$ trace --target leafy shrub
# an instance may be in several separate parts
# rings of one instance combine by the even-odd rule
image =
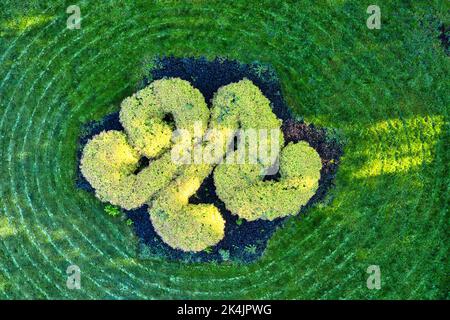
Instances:
[[[153,158],[159,155],[170,147],[173,128],[163,120],[168,115],[173,116],[176,128],[187,130],[193,135],[193,130],[195,122],[199,121],[202,126],[202,136],[207,127],[209,116],[209,111],[202,94],[187,81],[176,78],[156,80],[151,84],[123,101],[121,105],[120,120],[128,136],[129,140],[139,153],[148,157]]]
[[[131,209],[139,207],[152,197],[154,194],[170,181],[176,169],[176,165],[171,160],[169,155],[165,155],[159,159],[153,161],[151,165],[145,168],[135,176],[134,172],[139,162],[139,155],[137,151],[129,145],[123,132],[111,130],[112,131],[105,131],[94,137],[87,143],[83,151],[80,167],[82,173],[95,190],[97,197],[102,201],[117,205],[126,209]]]
[[[214,179],[218,196],[225,204],[228,210],[242,218],[251,221],[258,219],[272,220],[276,218],[297,214],[302,206],[312,197],[317,189],[320,176],[321,160],[316,151],[305,142],[289,143],[281,152],[280,163],[280,181],[263,181],[264,176],[260,174],[261,164],[239,164],[219,165],[214,172]]]
[[[300,142],[296,144],[291,143],[282,150],[280,159],[281,177],[280,181],[263,181],[264,176],[260,173],[273,164],[272,159],[261,158],[258,153],[258,164],[236,164],[222,163],[215,169],[214,178],[217,194],[231,212],[250,221],[258,219],[272,220],[279,217],[296,214],[300,209],[314,194],[317,189],[320,176],[321,160],[317,152],[305,142]],[[271,129],[280,130],[280,121],[273,113],[270,107],[270,103],[261,92],[251,81],[245,79],[238,82],[227,85],[219,89],[213,100],[212,119],[215,126],[224,132],[228,139],[232,134],[228,133],[238,128]],[[272,146],[271,135],[267,135],[267,146]],[[236,159],[239,153],[239,149],[230,154]],[[280,131],[280,138],[279,145],[283,145],[283,136]],[[222,109],[227,109],[227,117],[222,116]],[[249,144],[245,144],[243,148],[248,148]]]
[[[157,80],[122,102],[120,114],[120,120],[127,134],[113,130],[101,133],[91,139],[84,148],[80,166],[82,173],[96,191],[97,198],[128,209],[140,207],[145,203],[149,204],[148,212],[155,231],[171,247],[194,252],[205,250],[218,243],[224,236],[225,222],[217,207],[211,204],[189,204],[189,198],[195,194],[204,180],[211,174],[214,168],[213,164],[193,164],[178,166],[172,160],[169,150],[173,145],[171,139],[174,128],[188,130],[190,139],[195,139],[204,135],[211,112],[210,128],[216,133],[200,146],[206,149],[220,140],[230,142],[234,137],[238,129],[273,130],[279,134],[274,137],[269,133],[264,139],[270,155],[272,146],[279,148],[285,144],[280,128],[281,122],[271,110],[270,102],[252,82],[246,79],[219,88],[212,102],[212,108],[210,112],[201,93],[186,81],[174,78]],[[306,142],[291,143],[282,150],[280,158],[281,172],[280,181],[264,181],[261,173],[274,164],[275,159],[257,154],[257,164],[219,164],[214,175],[217,194],[229,210],[240,217],[238,224],[242,222],[242,218],[249,220],[264,219],[270,220],[297,213],[301,206],[305,204],[317,189],[321,165],[320,157]],[[149,165],[136,174],[142,155],[152,159]],[[230,153],[235,158],[242,148],[249,148],[249,140]],[[165,119],[169,113],[173,117],[175,127]],[[200,133],[194,131],[198,120],[201,124]],[[225,142],[221,156],[227,151]],[[249,248],[249,252],[257,249]]]
[[[278,130],[280,134],[278,135],[279,139],[276,143],[281,146],[284,141],[283,136],[280,130],[281,120],[277,118],[271,109],[269,100],[261,93],[260,89],[247,79],[242,80],[219,88],[212,101],[211,120],[210,127],[221,132],[224,141],[230,141],[235,137],[236,130],[240,129],[269,130]],[[268,153],[270,154],[272,144],[270,132],[267,138]],[[272,165],[264,158],[257,158],[267,166]],[[247,140],[241,147],[248,150],[249,145]]]
[[[133,172],[136,168],[139,158],[138,153],[127,143],[125,134],[121,132],[110,130],[112,131],[103,132],[96,136],[87,143],[83,151],[83,155],[81,159],[81,170],[83,174],[96,191],[97,197],[106,202],[127,207],[122,199],[124,196],[124,191],[127,195],[132,185],[130,177]]]
[[[153,202],[149,210],[150,217],[156,231],[166,243],[173,247],[188,251],[201,251],[208,247],[216,244],[223,238],[224,234],[225,222],[219,211],[214,205],[208,204],[202,204],[196,205],[188,203],[191,196],[196,193],[202,182],[211,172],[213,165],[201,164],[197,165],[193,164],[184,167],[183,173],[179,176],[160,192]]]
[[[212,247],[208,247],[203,250],[203,251],[208,254],[211,254],[213,250]]]
[[[155,229],[164,241],[172,247],[187,251],[201,251],[218,243],[224,237],[224,221],[220,213],[216,207],[212,205],[201,204],[203,205],[186,206],[184,211],[173,212],[171,213],[151,211],[151,220]]]
[[[104,211],[109,215],[113,217],[119,216],[121,213],[121,212],[120,208],[111,205],[107,205],[106,207],[105,205]]]
[[[223,261],[228,261],[230,258],[230,252],[227,250],[221,249],[220,248],[219,253]]]

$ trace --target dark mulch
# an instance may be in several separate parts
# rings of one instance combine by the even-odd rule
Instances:
[[[447,55],[450,55],[450,26],[446,26],[445,24],[441,23],[439,27],[439,35],[438,37],[444,50]]]
[[[219,58],[212,61],[202,58],[184,58],[166,57],[158,60],[155,67],[143,81],[144,86],[155,80],[167,77],[178,77],[189,81],[198,88],[209,102],[219,87],[246,78],[251,79],[271,102],[271,106],[274,112],[283,122],[282,129],[286,142],[305,140],[316,149],[322,159],[322,167],[318,190],[306,206],[298,209],[301,214],[306,208],[323,199],[328,189],[332,186],[342,152],[342,147],[335,137],[333,133],[323,128],[317,128],[313,125],[293,120],[291,113],[282,96],[280,83],[275,73],[271,67],[259,63],[247,64],[242,64],[236,61]],[[238,219],[227,210],[223,202],[217,197],[212,174],[203,183],[195,195],[191,197],[190,203],[210,203],[218,207],[226,222],[224,239],[206,252],[188,253],[174,249],[164,243],[156,233],[150,221],[146,206],[133,210],[124,210],[127,217],[132,220],[135,233],[140,240],[139,254],[141,258],[160,256],[173,260],[179,260],[195,262],[218,261],[252,262],[262,256],[269,240],[275,231],[287,218],[280,218],[273,221],[262,220],[250,222]],[[81,134],[77,155],[79,163],[81,151],[89,139],[103,130],[123,130],[118,118],[118,113],[109,115],[99,122],[91,122],[84,126]],[[77,167],[77,186],[90,192],[94,191]],[[140,168],[146,165],[147,161],[143,159]]]
[[[157,67],[151,71],[151,75],[144,80],[144,86],[155,80],[167,77],[177,77],[188,81],[192,83],[194,87],[200,90],[209,104],[214,94],[220,87],[246,78],[250,80],[261,89],[264,94],[271,102],[273,106],[273,110],[277,117],[283,120],[291,119],[291,113],[283,98],[280,83],[272,67],[255,62],[251,64],[242,64],[237,61],[220,58],[209,61],[205,58],[184,58],[167,57],[160,59],[156,62]]]

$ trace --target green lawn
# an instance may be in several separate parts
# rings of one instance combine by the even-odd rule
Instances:
[[[0,12],[0,298],[167,298],[376,299],[448,299],[448,264],[449,124],[449,60],[438,38],[438,23],[449,24],[449,1],[444,1],[376,1],[382,10],[381,30],[368,30],[366,8],[375,1],[293,1],[289,4],[278,1],[188,1],[89,1],[22,1],[1,0]],[[104,213],[102,204],[90,194],[75,188],[76,145],[82,124],[117,110],[122,99],[132,93],[152,57],[171,54],[178,56],[225,56],[247,63],[257,60],[274,66],[282,83],[286,100],[297,115],[314,124],[338,129],[346,143],[336,183],[326,202],[308,210],[306,217],[291,220],[273,236],[263,259],[248,265],[188,264],[137,258],[136,239],[125,222]],[[78,3],[83,18],[80,30],[66,30],[66,7]],[[66,288],[66,269],[71,263],[81,267],[81,291]],[[382,290],[369,290],[366,286],[368,265],[380,265]]]

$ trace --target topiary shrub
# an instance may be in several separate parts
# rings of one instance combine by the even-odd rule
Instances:
[[[188,205],[188,198],[196,192],[204,178],[209,175],[214,166],[202,165],[178,166],[172,161],[170,153],[166,152],[172,145],[171,139],[174,128],[164,121],[166,113],[173,115],[176,128],[188,131],[193,140],[197,134],[203,135],[208,123],[209,111],[200,92],[192,87],[188,82],[180,79],[162,79],[155,82],[124,101],[121,106],[120,120],[127,134],[113,130],[101,133],[93,137],[85,146],[81,160],[81,172],[93,187],[99,199],[129,209],[137,208],[148,202],[152,204],[149,212],[156,229],[164,241],[173,247],[188,251],[199,251],[220,241],[224,234],[224,221],[217,208],[212,205]],[[141,156],[153,157],[149,166],[135,174]],[[194,133],[194,125],[200,120],[200,133]]]
[[[206,164],[193,164],[184,167],[183,173],[176,178],[167,187],[163,189],[153,201],[149,210],[150,218],[156,231],[166,243],[173,247],[186,251],[200,251],[208,247],[216,244],[223,238],[224,234],[225,222],[217,208],[211,204],[189,204],[189,198],[196,193],[204,179],[211,173],[213,166]]]
[[[258,151],[255,164],[236,162],[232,164],[224,162],[217,167],[214,174],[214,178],[217,194],[231,212],[242,218],[252,221],[258,219],[272,220],[277,218],[296,214],[308,201],[314,194],[317,189],[322,165],[320,157],[314,149],[304,142],[291,143],[282,150],[280,158],[281,174],[280,181],[263,181],[264,177],[261,173],[271,166],[279,159],[262,156]],[[266,154],[270,154],[271,148],[282,146],[284,142],[283,135],[280,130],[281,122],[272,112],[269,101],[251,81],[245,79],[236,83],[227,85],[219,89],[212,102],[212,126],[218,128],[226,134],[233,135],[235,129],[263,129],[278,132],[279,141],[271,141],[272,135],[267,134],[265,141],[258,140],[259,147],[264,143],[268,146]],[[241,152],[239,148],[228,156],[236,160]],[[249,144],[245,142],[240,148],[249,149]]]
[[[201,251],[218,243],[224,236],[225,222],[217,208],[212,205],[203,205],[188,206],[178,211],[169,213],[162,211],[158,211],[152,210],[150,215],[152,223],[156,231],[167,244],[174,248],[194,252]]]
[[[180,130],[186,130],[193,136],[194,134],[193,129],[196,122],[200,122],[202,131],[198,133],[202,135],[207,127],[209,116],[209,111],[202,94],[187,81],[175,78],[154,81],[153,83],[123,101],[121,105],[120,120],[128,136],[130,142],[139,153],[150,158],[154,158],[171,147],[171,140],[173,127],[164,121],[165,117],[172,116],[174,120],[176,128]]]
[[[268,134],[265,141],[257,141],[261,144],[264,143],[268,146],[267,154],[270,154],[272,146],[279,148],[284,142],[283,135],[280,129],[282,123],[271,110],[270,101],[261,93],[260,89],[247,79],[242,80],[219,88],[212,101],[211,120],[211,128],[217,130],[221,133],[223,139],[228,142],[235,136],[238,129],[241,129],[243,133],[252,133],[247,129],[254,130],[254,134],[259,134],[259,130],[264,130],[268,132],[274,131],[278,133],[275,138],[278,141],[272,141],[272,135]],[[274,159],[264,157],[253,149],[247,138],[237,153],[228,155],[235,162],[245,162],[239,160],[240,151],[248,157],[244,160],[250,161],[251,153],[257,158],[253,159],[267,167],[273,164]]]
[[[105,131],[95,136],[84,146],[80,165],[82,174],[94,188],[98,198],[129,210],[147,204],[149,216],[155,230],[164,242],[173,248],[185,251],[198,252],[214,246],[224,238],[225,221],[215,204],[189,204],[189,199],[196,194],[202,183],[213,171],[217,194],[231,212],[248,221],[260,219],[273,220],[277,218],[295,214],[304,206],[317,189],[321,166],[321,160],[316,151],[305,142],[291,143],[284,147],[284,139],[280,128],[282,123],[271,110],[270,102],[250,80],[246,79],[220,87],[212,101],[212,109],[208,109],[201,93],[186,81],[174,77],[155,81],[129,98],[125,99],[121,105],[120,120],[125,132],[115,130]],[[171,157],[170,151],[179,145],[172,140],[175,129],[184,130],[188,137],[187,143],[204,152],[218,146],[218,152],[208,158],[209,162],[178,164]],[[259,135],[256,148],[266,145],[266,153],[256,152],[249,139],[244,139],[235,150],[230,149],[230,143],[242,129],[263,130],[271,134]],[[264,174],[279,161],[281,170],[279,180],[264,181]],[[138,169],[142,157],[151,158],[148,167]],[[243,163],[239,161],[243,151],[249,151],[249,157]],[[233,165],[223,160],[224,156],[234,159]],[[268,156],[282,148],[281,154],[275,153],[277,157]]]
[[[260,174],[262,165],[258,164],[254,165],[246,164],[219,165],[215,170],[214,179],[218,196],[225,204],[228,210],[242,218],[251,221],[258,219],[274,220],[276,218],[297,214],[300,208],[305,205],[314,194],[317,189],[320,176],[321,160],[316,151],[305,142],[289,143],[281,152],[279,181],[263,181],[264,177]]]
[[[86,145],[83,151],[80,166],[81,171],[83,175],[89,182],[95,190],[96,196],[102,201],[128,209],[140,207],[165,185],[169,183],[177,167],[171,160],[169,154],[152,162],[152,165],[145,168],[136,175],[134,172],[138,165],[140,157],[138,152],[127,142],[126,135],[122,132],[110,130],[99,134],[93,137]]]

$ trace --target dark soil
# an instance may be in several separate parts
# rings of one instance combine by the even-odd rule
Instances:
[[[439,35],[439,39],[444,50],[447,55],[450,55],[450,26],[446,26],[442,23],[439,27],[440,34]]]
[[[319,181],[319,189],[306,206],[299,208],[299,213],[303,212],[310,206],[324,198],[328,189],[332,186],[342,152],[342,147],[332,133],[323,128],[317,128],[313,125],[293,120],[290,111],[283,98],[279,81],[271,67],[257,63],[251,64],[242,64],[236,61],[216,58],[213,62],[202,58],[181,58],[167,57],[159,60],[157,65],[143,81],[144,86],[155,80],[167,77],[178,77],[189,81],[198,88],[209,102],[219,87],[246,78],[251,79],[271,102],[271,106],[275,114],[283,120],[282,129],[286,142],[306,140],[318,152],[322,160],[321,177]],[[132,220],[135,232],[140,241],[139,254],[141,258],[147,258],[161,256],[174,260],[180,260],[194,262],[219,261],[251,262],[262,256],[268,241],[275,231],[287,218],[280,218],[273,221],[260,220],[251,222],[239,219],[228,211],[222,201],[217,197],[212,174],[203,183],[195,195],[190,198],[190,203],[210,203],[218,207],[226,222],[225,229],[225,237],[215,246],[199,253],[188,253],[174,249],[164,243],[156,233],[150,221],[146,205],[136,210],[124,210],[127,217]],[[123,130],[117,113],[109,115],[99,122],[92,122],[85,125],[79,142],[78,157],[78,163],[81,156],[81,151],[89,139],[103,130]],[[77,166],[77,186],[90,192],[94,191],[90,184],[86,181]],[[148,164],[148,159],[142,158],[139,167],[139,171]],[[271,176],[267,176],[264,180],[279,179],[278,174]]]

